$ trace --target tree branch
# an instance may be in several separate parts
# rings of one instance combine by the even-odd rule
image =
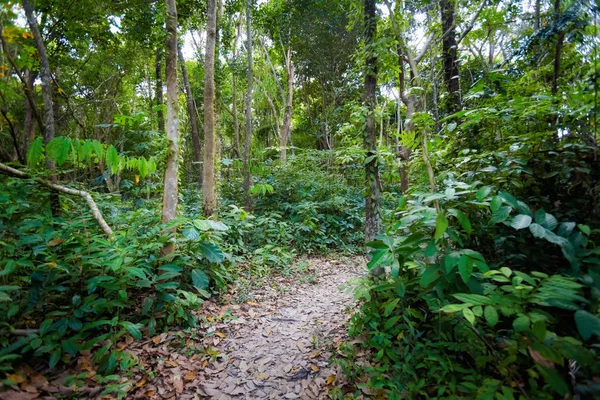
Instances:
[[[32,177],[21,171],[8,166],[0,162],[0,171],[12,176],[24,179],[32,178],[37,182],[44,186],[63,193],[71,195],[79,196],[85,199],[93,216],[96,220],[102,230],[108,238],[112,238],[113,232],[104,219],[95,202],[89,192],[70,188],[46,181],[40,178]]]

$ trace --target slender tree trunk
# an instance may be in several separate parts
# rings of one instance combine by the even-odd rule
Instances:
[[[234,130],[234,151],[237,158],[241,157],[240,141],[239,139],[240,133],[238,117],[237,112],[237,78],[235,69],[232,69],[232,111]],[[234,61],[237,62],[238,54],[238,44],[241,37],[242,27],[242,15],[241,12],[236,25],[236,35],[234,43],[234,47],[233,51]]]
[[[48,57],[41,33],[36,18],[35,19],[33,8],[29,0],[23,0],[22,2],[28,23],[34,37],[35,44],[40,58],[40,76],[42,84],[42,96],[44,104],[44,127],[43,131],[44,143],[46,146],[55,136],[55,128],[54,105],[52,93],[52,80]],[[57,191],[51,192],[51,203],[52,213],[54,217],[60,217],[61,212],[60,199]],[[56,175],[54,163],[46,156],[46,167],[51,173],[51,179],[52,183],[56,184],[58,180]]]
[[[166,0],[167,15],[166,62],[167,106],[167,115],[166,128],[168,143],[168,154],[164,182],[162,217],[162,223],[166,224],[175,218],[178,201],[178,178],[179,156],[179,134],[178,101],[177,64],[178,43],[177,28],[177,21],[176,0]],[[175,248],[175,242],[170,242],[163,247],[162,252],[163,255],[171,254]]]
[[[287,100],[286,98],[284,117],[283,126],[281,131],[280,146],[281,147],[280,154],[280,160],[281,164],[285,163],[287,159],[287,147],[291,132],[291,123],[293,99],[294,81],[294,66],[291,57],[291,49],[288,49],[286,58],[287,80]]]
[[[204,127],[205,135],[203,177],[203,213],[205,217],[209,217],[217,213],[217,203],[215,183],[215,116],[214,101],[215,91],[214,72],[216,36],[216,0],[208,0],[208,18],[206,32],[206,43],[204,81]]]
[[[247,0],[246,11],[247,58],[248,68],[248,89],[246,97],[246,129],[243,156],[243,188],[244,206],[248,211],[251,207],[251,199],[248,192],[252,183],[249,167],[249,163],[252,137],[252,107],[253,85],[253,60],[252,43],[251,20],[251,14],[252,0]]]
[[[29,101],[26,98],[25,103],[25,115],[23,129],[23,153],[27,154],[28,149],[31,144],[35,139],[35,134],[34,111]],[[25,72],[25,79],[27,87],[29,91],[33,91],[33,86],[36,76],[35,72],[30,71]]]
[[[442,25],[442,31],[445,36],[442,41],[443,53],[444,81],[447,87],[450,102],[447,108],[452,113],[459,111],[461,108],[461,102],[458,59],[458,45],[456,37],[455,22],[455,13],[453,0],[440,0],[440,4]]]
[[[163,92],[162,69],[162,49],[157,48],[155,58],[155,102],[158,107],[157,114],[158,128],[159,132],[164,133],[165,131],[165,124],[163,111],[162,107],[163,103]]]
[[[565,35],[563,30],[560,30],[557,35],[555,50],[554,63],[551,92],[553,96],[557,96],[559,87],[558,80],[560,75],[561,59],[562,48],[564,40]],[[558,23],[560,16],[560,9],[561,5],[560,0],[554,0],[554,14],[555,24],[559,24]]]
[[[375,0],[364,0],[364,20],[366,36],[365,38],[367,53],[366,57],[364,87],[364,102],[368,109],[364,137],[364,145],[367,152],[367,157],[371,159],[365,165],[366,190],[365,193],[365,241],[370,243],[381,231],[380,200],[380,191],[379,174],[377,158],[377,129],[375,117],[375,113],[377,82],[377,59],[376,50],[374,44],[376,33],[376,9]],[[383,270],[371,271],[376,275],[380,275]]]
[[[534,30],[537,31],[540,29],[540,20],[541,4],[541,0],[535,0],[534,22]]]
[[[193,160],[195,164],[195,169],[198,182],[201,187],[202,185],[202,152],[198,126],[195,110],[195,104],[184,57],[180,46],[178,48],[178,54],[181,65],[181,71],[185,89],[188,114],[190,120],[193,148]]]

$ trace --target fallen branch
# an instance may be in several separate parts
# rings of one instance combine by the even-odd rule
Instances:
[[[40,178],[32,177],[23,172],[8,166],[0,162],[0,171],[12,176],[25,179],[32,178],[37,182],[47,187],[66,194],[79,196],[85,199],[91,211],[94,218],[95,218],[103,232],[110,238],[112,238],[113,232],[109,225],[107,224],[97,206],[90,193],[82,190],[77,190],[53,183],[45,181]]]

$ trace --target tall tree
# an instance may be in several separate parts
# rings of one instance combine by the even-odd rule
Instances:
[[[375,39],[377,27],[375,0],[364,0],[364,18],[365,38],[366,56],[364,86],[364,102],[368,110],[363,138],[368,161],[365,165],[365,178],[366,182],[365,201],[365,242],[371,242],[381,231],[380,200],[380,187],[379,170],[377,156],[377,130],[375,116],[377,89],[377,55],[375,45]]]
[[[252,0],[247,0],[246,9],[247,60],[248,66],[248,88],[246,96],[246,125],[245,140],[243,154],[243,187],[244,205],[247,210],[251,207],[251,199],[249,194],[249,190],[251,185],[251,177],[249,167],[249,163],[252,135],[252,106],[253,84],[253,60],[252,43],[251,20],[251,16]]]
[[[44,106],[44,123],[43,132],[44,144],[47,145],[55,136],[55,127],[54,106],[52,90],[52,77],[48,57],[43,39],[35,15],[34,17],[33,8],[29,0],[23,0],[22,4],[25,12],[28,23],[33,35],[35,44],[40,58],[40,77],[42,85],[42,95]],[[54,191],[51,194],[51,204],[53,217],[60,217],[60,201],[58,192]],[[51,176],[52,183],[57,184],[57,178],[54,163],[47,156],[46,161],[46,166],[48,170],[52,171]]]
[[[443,60],[444,81],[446,85],[449,96],[449,103],[446,108],[451,112],[456,112],[460,110],[461,106],[461,101],[458,58],[458,44],[456,34],[455,9],[454,0],[440,0],[440,5],[442,28],[443,35],[442,40],[442,44],[443,52],[442,56]]]
[[[280,155],[280,162],[285,164],[287,157],[287,147],[291,134],[291,124],[294,83],[294,67],[291,55],[291,48],[288,48],[286,55],[287,88],[287,97],[285,103],[283,126],[281,130],[280,148],[281,146]]]
[[[155,60],[155,101],[157,108],[157,116],[158,128],[159,132],[164,133],[165,131],[165,124],[163,110],[162,108],[163,104],[163,92],[162,69],[162,50],[159,48],[156,49]]]
[[[234,152],[236,157],[240,158],[241,154],[239,132],[240,129],[239,124],[237,112],[237,78],[236,69],[232,67],[232,111],[234,131]],[[242,31],[242,14],[241,11],[236,24],[236,34],[233,47],[233,54],[234,62],[237,63],[237,59],[239,54],[238,45],[241,37]]]
[[[186,94],[186,101],[188,113],[188,116],[190,120],[193,149],[193,160],[195,164],[195,168],[197,171],[197,180],[201,187],[202,183],[202,151],[196,115],[196,109],[187,69],[181,47],[178,47],[178,54],[181,65],[181,69],[185,92]]]
[[[208,16],[206,32],[206,47],[204,69],[204,130],[205,134],[204,147],[203,186],[203,213],[205,217],[209,217],[217,212],[217,202],[215,182],[215,109],[214,105],[215,89],[214,74],[216,35],[216,0],[208,0]]]
[[[179,127],[178,104],[177,63],[178,52],[177,21],[176,0],[165,0],[167,11],[167,21],[166,26],[167,30],[166,45],[166,73],[167,95],[167,115],[166,128],[168,143],[168,153],[165,173],[163,198],[162,219],[163,224],[168,223],[176,217],[176,210],[178,202],[178,177],[179,155]],[[162,252],[164,256],[173,252],[175,248],[175,242],[170,242],[164,246]]]

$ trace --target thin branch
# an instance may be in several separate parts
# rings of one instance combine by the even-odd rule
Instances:
[[[21,171],[8,166],[0,162],[0,171],[1,171],[9,175],[23,179],[31,178],[42,185],[57,191],[67,194],[79,196],[85,199],[93,216],[96,220],[102,230],[108,238],[112,238],[113,232],[109,225],[105,221],[95,202],[89,192],[74,189],[46,181],[40,178],[32,177]]]
[[[9,125],[9,129],[17,155],[17,156],[19,160],[22,164],[25,164],[25,161],[21,153],[16,135],[13,124],[12,123],[4,110],[0,110],[0,113],[4,118],[8,124]]]

